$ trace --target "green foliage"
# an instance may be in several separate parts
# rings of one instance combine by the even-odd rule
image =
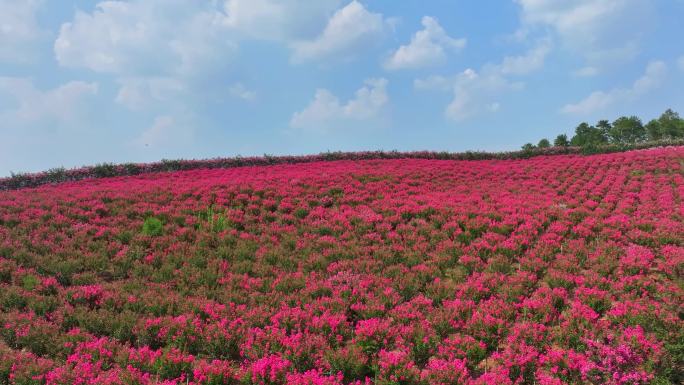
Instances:
[[[213,232],[218,233],[227,229],[231,227],[230,224],[230,220],[226,217],[224,213],[216,211],[213,206],[209,206],[205,211],[201,212],[197,215],[198,220],[199,228],[204,228],[208,229]]]
[[[161,162],[161,166],[163,171],[175,171],[183,169],[183,164],[182,160],[174,160],[162,159]]]
[[[671,139],[680,138],[684,137],[684,119],[680,118],[679,114],[670,109],[668,109],[660,116],[658,120],[659,136],[664,139]]]
[[[142,233],[147,236],[161,236],[163,232],[163,223],[160,219],[153,217],[149,217],[145,219],[143,224]]]
[[[142,171],[140,166],[134,163],[126,163],[122,165],[122,167],[127,175],[136,175],[140,173]]]
[[[608,138],[611,143],[635,143],[644,141],[646,138],[646,130],[638,117],[634,116],[630,117],[621,117],[614,121],[608,130],[607,133]]]
[[[577,127],[575,131],[575,135],[571,140],[572,145],[582,147],[592,145],[606,144],[608,141],[604,133],[604,129],[591,126],[585,122],[583,122]]]
[[[559,147],[566,147],[570,145],[570,141],[568,139],[567,135],[563,134],[559,134],[554,141],[554,146]]]
[[[303,208],[299,208],[294,211],[294,216],[300,219],[303,219],[308,216],[309,212],[307,209]]]
[[[520,148],[524,151],[531,151],[535,149],[535,146],[531,143],[526,143]]]
[[[540,140],[537,145],[538,148],[547,148],[551,147],[551,145],[548,139],[544,138]]]
[[[98,178],[103,178],[116,176],[116,167],[114,164],[110,163],[101,163],[93,167],[93,171],[94,175]]]
[[[368,365],[366,355],[358,346],[353,344],[336,351],[329,351],[325,353],[325,358],[334,373],[343,373],[344,383],[349,383],[358,380],[362,380],[365,378],[373,375],[372,368]]]
[[[633,116],[621,116],[611,123],[607,120],[599,120],[595,126],[584,122],[577,126],[574,136],[569,140],[565,134],[558,135],[553,143],[555,147],[566,147],[570,145],[580,147],[583,154],[592,154],[627,150],[632,149],[636,145],[644,146],[650,142],[652,146],[661,142],[666,144],[677,143],[684,138],[684,119],[680,118],[679,114],[668,108],[658,119],[654,119],[644,125],[639,117]],[[544,148],[548,144],[548,140],[542,138],[536,148]],[[529,152],[535,148],[530,142],[523,146],[523,150]]]
[[[30,275],[25,275],[22,279],[22,286],[25,290],[29,290],[30,291],[37,287],[40,282],[38,278],[34,276],[29,274]]]
[[[66,178],[66,169],[62,167],[57,167],[59,168],[53,168],[46,171],[46,176],[48,180],[54,183],[64,181]]]
[[[661,364],[661,376],[657,377],[661,382],[654,382],[654,383],[667,384],[681,384],[684,380],[684,340],[681,338],[683,333],[679,332],[671,343],[666,343],[664,346],[665,357]]]
[[[661,126],[659,121],[655,119],[650,120],[645,127],[646,133],[647,133],[647,137],[651,140],[661,140],[662,138],[662,131]]]
[[[30,175],[26,173],[20,173],[10,172],[10,176],[8,185],[11,188],[17,189],[30,185]]]

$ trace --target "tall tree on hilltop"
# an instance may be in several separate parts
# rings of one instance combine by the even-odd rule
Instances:
[[[616,143],[621,144],[642,142],[647,138],[646,131],[641,121],[637,116],[625,117],[624,116],[615,120],[608,132],[608,138],[611,143]]]
[[[598,120],[596,127],[604,138],[609,138],[609,134],[612,128],[612,127],[611,123],[607,120],[600,120],[599,122]]]
[[[684,120],[680,117],[678,113],[670,109],[668,109],[659,117],[658,122],[659,120],[661,134],[664,139],[671,139],[684,137]]]
[[[603,144],[607,142],[606,136],[604,136],[599,128],[592,126],[585,122],[583,122],[575,129],[575,134],[571,140],[571,144],[575,146],[586,146]]]
[[[570,145],[570,143],[566,134],[561,134],[557,136],[554,141],[554,146],[559,147],[566,147]]]

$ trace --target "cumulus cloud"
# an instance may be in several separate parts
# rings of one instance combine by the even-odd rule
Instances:
[[[0,119],[5,127],[30,125],[39,123],[44,124],[60,124],[74,122],[85,113],[82,108],[84,103],[98,92],[98,84],[78,81],[70,82],[48,90],[41,90],[36,87],[31,80],[23,78],[5,77],[0,77],[0,99],[6,100],[5,107],[0,107]]]
[[[645,16],[653,12],[653,2],[646,0],[605,0],[601,1],[589,0],[566,1],[548,0],[513,0],[521,6],[521,17],[525,28],[531,28],[537,26],[549,28],[557,34],[569,48],[582,53],[591,62],[600,63],[633,57],[639,50],[639,40],[648,27],[648,22],[650,18]]]
[[[257,96],[256,92],[248,89],[241,83],[236,83],[229,88],[230,95],[236,98],[251,102],[251,101],[255,101]]]
[[[292,61],[296,62],[333,57],[340,57],[347,58],[352,57],[364,48],[377,42],[385,33],[390,24],[381,14],[368,11],[362,4],[355,0],[338,11],[331,17],[322,33],[313,40],[294,41],[291,45],[293,52]]]
[[[667,67],[665,63],[661,61],[654,61],[649,63],[643,75],[633,83],[630,88],[617,88],[607,91],[596,91],[577,103],[565,105],[560,112],[567,114],[586,115],[603,110],[618,103],[631,101],[660,86],[663,82],[667,72]]]
[[[174,116],[162,115],[155,118],[153,124],[142,132],[139,136],[132,141],[133,146],[140,148],[167,149],[185,145],[193,139],[193,130],[189,127],[179,122]]]
[[[324,28],[328,20],[341,4],[341,0],[226,0],[224,7],[226,16],[224,20],[225,24],[245,37],[267,40],[286,41],[312,38]]]
[[[42,0],[24,0],[20,1],[12,0],[0,0],[0,62],[24,62],[28,61],[35,56],[34,50],[35,44],[41,40],[46,34],[39,26],[37,20],[36,15],[42,4]]]
[[[505,75],[523,75],[528,74],[542,68],[546,57],[551,50],[551,44],[549,40],[543,40],[525,54],[518,56],[508,56],[503,59],[500,68],[501,73]]]
[[[574,72],[574,75],[580,77],[590,77],[598,75],[599,71],[596,67],[590,66],[586,66],[579,69]]]
[[[76,11],[71,21],[62,24],[54,44],[54,51],[58,64],[64,67],[88,70],[113,76],[120,86],[115,101],[133,110],[141,110],[159,102],[168,102],[191,91],[193,84],[202,84],[201,79],[217,74],[232,62],[237,50],[237,44],[228,32],[224,22],[225,15],[220,6],[213,1],[205,0],[190,1],[180,0],[133,0],[129,1],[100,1],[91,12]]]
[[[414,79],[414,88],[421,90],[437,90],[446,91],[451,90],[455,82],[455,78],[451,77],[447,77],[439,75],[434,75],[428,77],[424,79]],[[475,72],[471,69],[465,70]]]
[[[500,107],[500,103],[495,100],[501,94],[506,91],[523,88],[523,84],[519,82],[513,82],[502,76],[499,68],[487,66],[479,73],[472,69],[467,69],[455,77],[453,84],[454,97],[450,104],[446,107],[445,113],[446,117],[455,121],[463,121],[475,115],[485,112],[494,112],[498,111]]]
[[[176,79],[169,77],[134,77],[130,78],[123,78],[119,80],[120,87],[116,97],[115,101],[133,110],[139,110],[149,106],[150,101],[168,101],[184,91],[185,87],[183,83]]]
[[[209,65],[226,60],[232,56],[236,46],[226,35],[221,16],[207,1],[188,2],[176,0],[168,1],[155,0],[145,1],[138,0],[130,2],[114,1],[103,1],[97,4],[92,13],[77,11],[72,21],[62,25],[54,46],[57,62],[64,67],[84,68],[97,72],[137,76],[186,73],[205,69]]]
[[[423,29],[414,34],[409,44],[400,46],[387,60],[384,64],[385,68],[391,70],[411,68],[419,68],[444,63],[446,60],[446,52],[450,50],[453,51],[458,51],[462,49],[466,46],[467,42],[465,38],[456,39],[449,36],[436,19],[425,15],[422,20]]]
[[[452,100],[445,109],[445,115],[449,120],[462,121],[483,113],[496,113],[502,106],[497,99],[507,92],[522,89],[524,85],[523,81],[511,80],[512,77],[527,75],[543,68],[545,59],[551,48],[550,40],[542,40],[521,56],[505,56],[500,64],[485,64],[479,71],[469,68],[454,76],[433,76],[423,79],[414,79],[414,89],[426,90],[452,91],[454,96]]]
[[[519,90],[524,87],[523,81],[511,80],[511,78],[530,74],[543,68],[546,57],[551,50],[552,45],[549,39],[540,40],[526,52],[521,55],[504,57],[499,64],[486,63],[479,71],[469,68],[454,76],[431,76],[427,78],[414,80],[414,89],[426,90],[452,91],[454,95],[453,99],[445,109],[445,115],[449,120],[462,121],[482,113],[496,113],[502,106],[497,99],[502,95],[510,91]]]
[[[344,104],[340,102],[339,98],[326,89],[317,90],[313,100],[303,111],[295,113],[291,119],[290,126],[296,128],[323,131],[342,126],[356,122],[369,121],[379,118],[389,101],[386,88],[389,81],[383,78],[366,80],[363,87],[356,91],[355,97]]]

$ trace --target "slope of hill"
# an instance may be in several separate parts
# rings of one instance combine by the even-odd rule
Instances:
[[[0,384],[386,384],[533,384],[597,383],[616,384],[680,384],[683,378],[684,300],[684,146],[608,154],[540,156],[522,160],[449,161],[424,159],[347,160],[225,169],[206,169],[95,179],[0,193]]]
[[[300,155],[274,156],[270,155],[246,157],[237,156],[231,158],[163,160],[155,163],[129,163],[119,164],[107,163],[70,169],[60,167],[37,173],[14,173],[9,177],[0,178],[0,190],[9,190],[90,179],[107,178],[115,176],[131,176],[151,173],[205,169],[229,168],[251,166],[264,166],[282,164],[295,164],[341,160],[411,159],[460,160],[502,160],[525,159],[538,156],[609,153],[661,147],[684,146],[684,139],[664,139],[656,141],[633,143],[591,145],[583,147],[573,146],[561,146],[541,148],[530,148],[519,151],[498,152],[469,151],[460,153],[448,152],[419,151],[411,152],[386,151],[346,152],[328,152],[315,155]]]

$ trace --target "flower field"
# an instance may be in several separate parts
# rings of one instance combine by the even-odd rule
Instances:
[[[113,177],[0,192],[0,384],[285,384],[306,385],[371,384],[680,384],[684,377],[684,147],[669,147],[609,154],[540,156],[529,159],[464,161],[417,159],[343,160],[225,169],[205,169]]]

